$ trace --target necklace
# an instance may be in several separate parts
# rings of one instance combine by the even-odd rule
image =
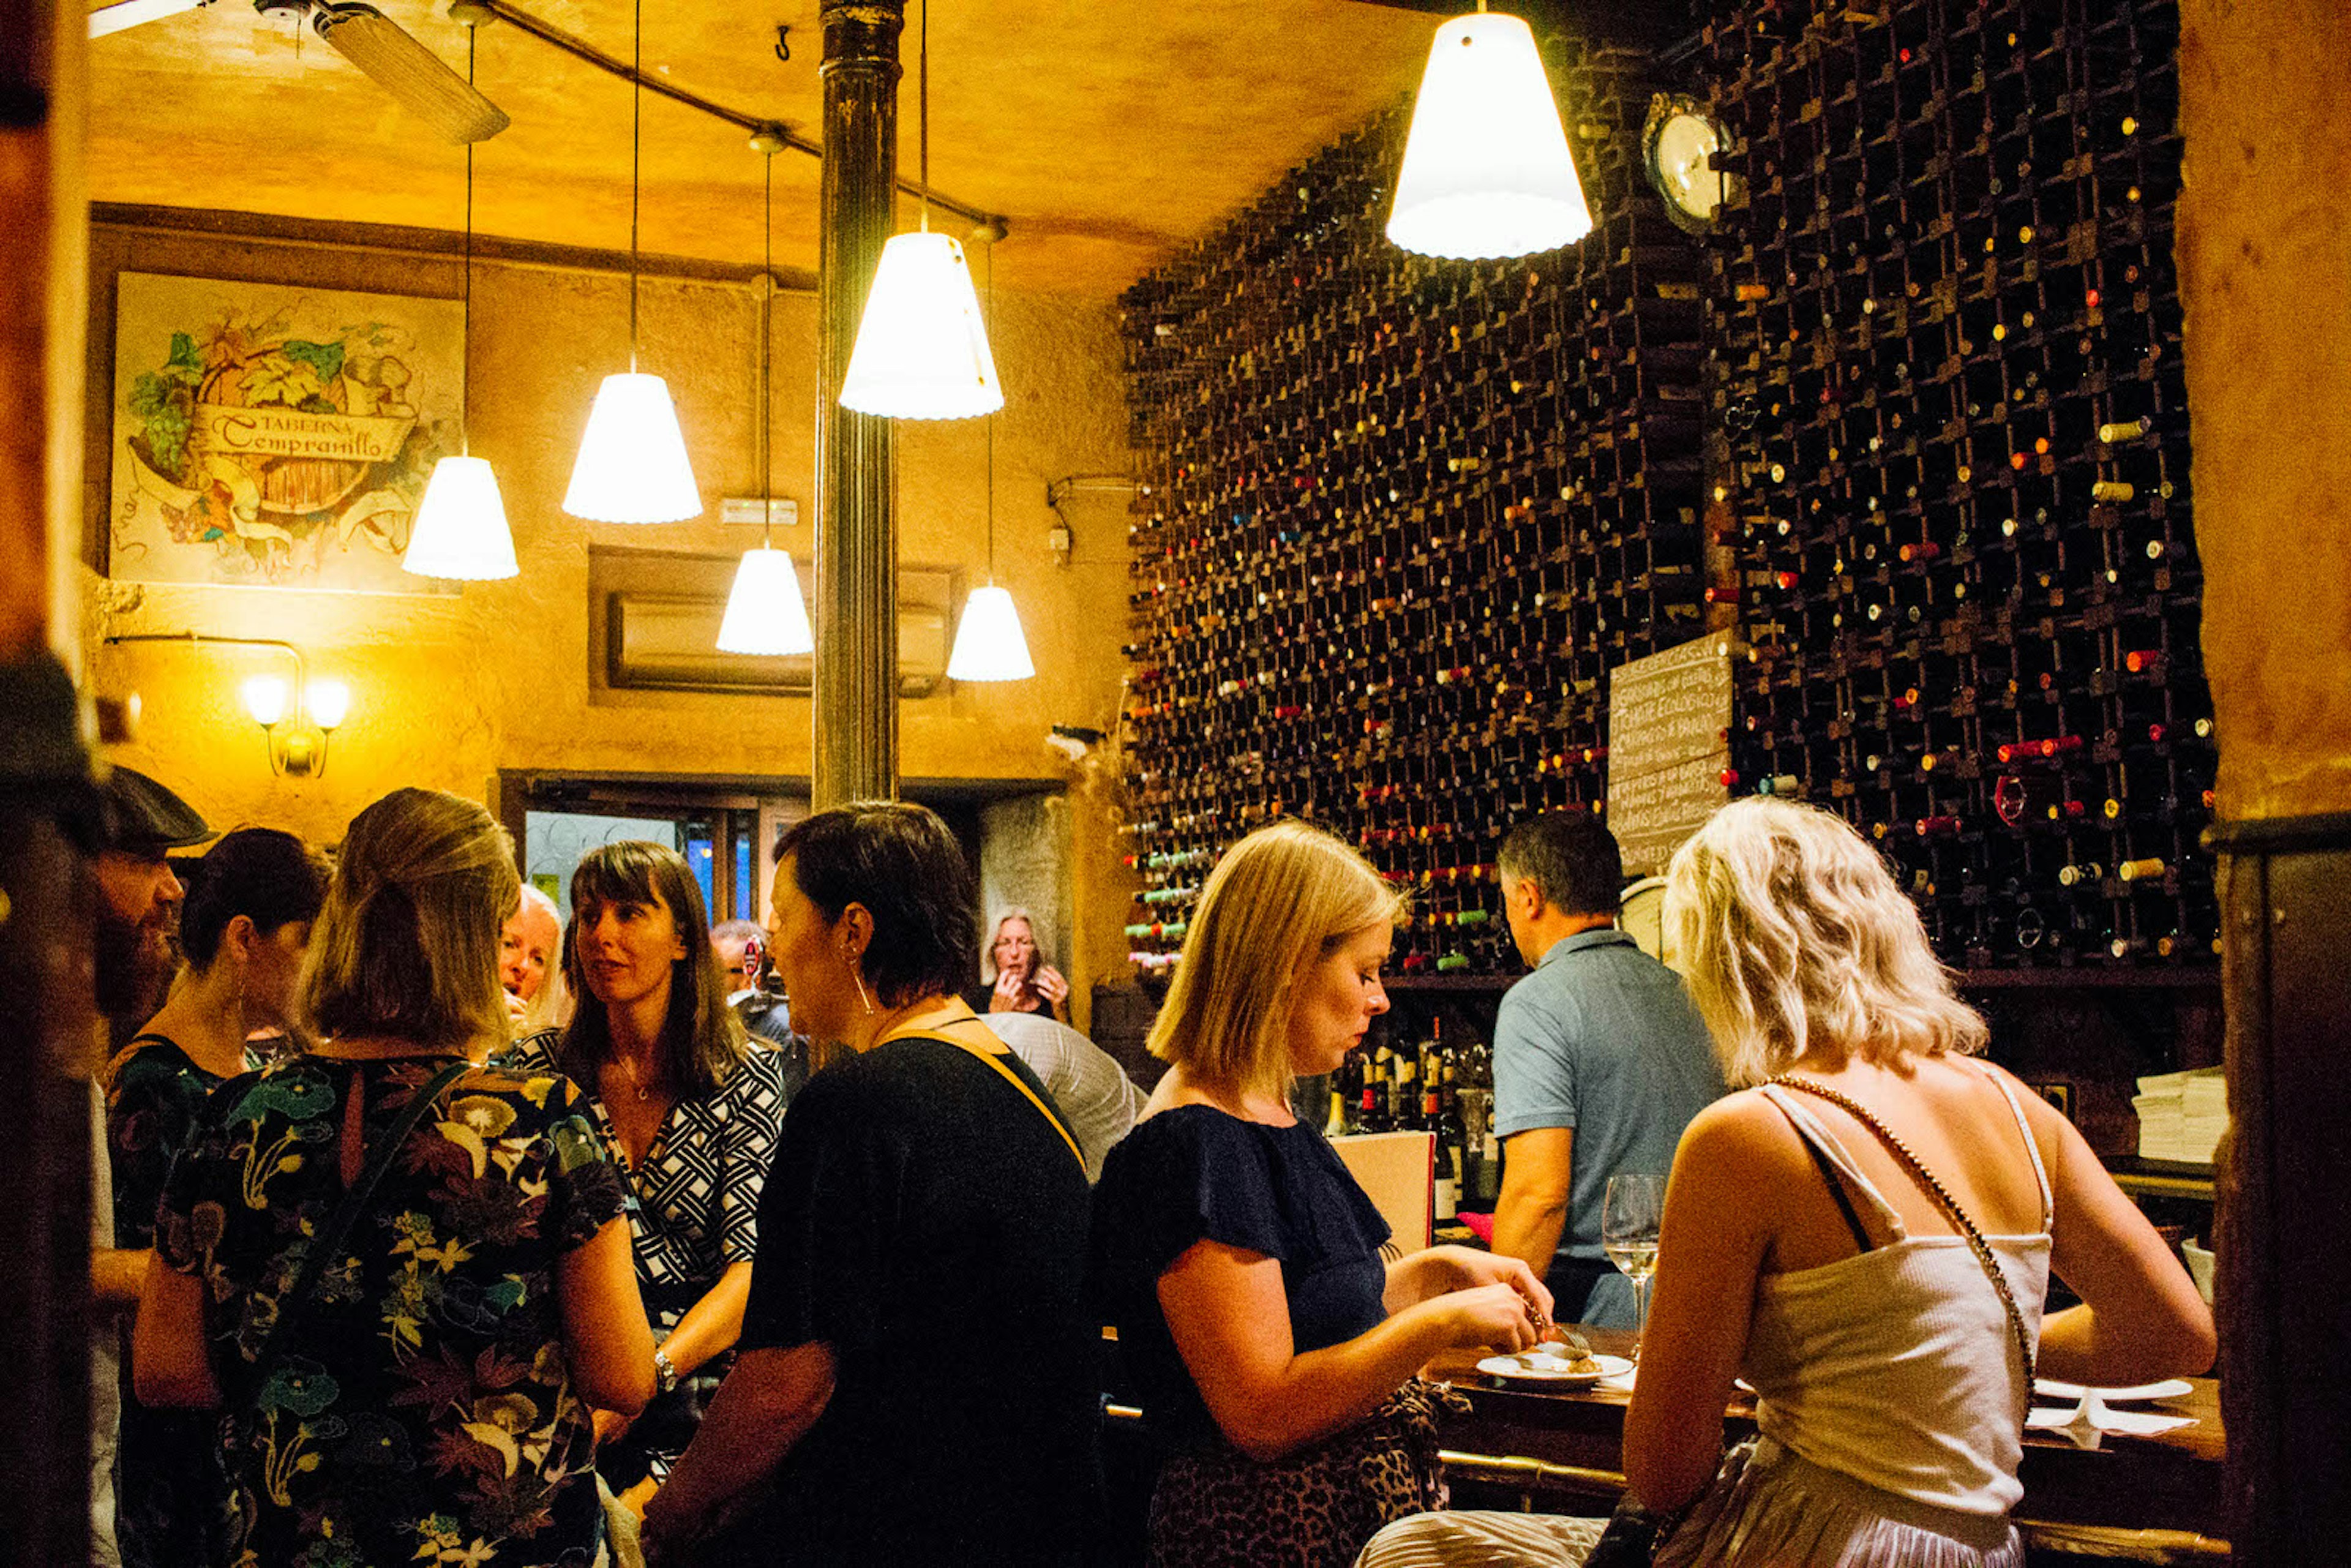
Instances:
[[[616,1053],[607,1060],[606,1066],[620,1072],[638,1102],[643,1103],[648,1100],[660,1081],[658,1077],[648,1080],[640,1077],[635,1062]]]

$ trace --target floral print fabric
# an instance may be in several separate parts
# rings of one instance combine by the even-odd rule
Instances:
[[[255,1365],[304,1267],[305,1250],[343,1198],[341,1143],[348,1099],[357,1093],[370,1154],[446,1059],[423,1057],[351,1061],[312,1056],[231,1080],[214,1093],[164,1190],[156,1242],[167,1265],[204,1279],[213,1364],[227,1402],[226,1458],[231,1481],[226,1562],[239,1568],[458,1568],[589,1567],[601,1534],[590,1415],[570,1386],[555,1288],[557,1262],[622,1211],[626,1197],[574,1087],[562,1079],[475,1069],[450,1085],[394,1155],[366,1211],[319,1272],[312,1303],[268,1369]]]
[[[214,1560],[210,1532],[217,1526],[226,1484],[220,1472],[215,1413],[146,1406],[133,1397],[127,1345],[122,1364],[116,1532],[124,1568],[184,1568]],[[107,1147],[112,1184],[114,1246],[139,1251],[153,1245],[156,1212],[172,1163],[187,1145],[211,1090],[220,1082],[166,1037],[142,1033],[119,1052],[105,1071]]]

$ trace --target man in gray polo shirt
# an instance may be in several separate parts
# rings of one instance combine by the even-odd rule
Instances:
[[[1499,1004],[1494,1046],[1495,1128],[1506,1154],[1493,1239],[1494,1251],[1522,1259],[1548,1279],[1558,1321],[1633,1328],[1635,1300],[1630,1282],[1605,1261],[1601,1246],[1602,1216],[1608,1178],[1621,1173],[1667,1173],[1682,1131],[1698,1112],[1726,1091],[1708,1031],[1677,977],[1615,926],[1623,864],[1614,835],[1590,813],[1560,810],[1520,823],[1500,847],[1499,868],[1511,934],[1533,972],[1512,987]]]

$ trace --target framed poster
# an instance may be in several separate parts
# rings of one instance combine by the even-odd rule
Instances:
[[[106,567],[113,579],[146,582],[396,593],[455,591],[401,570],[414,513],[438,456],[456,448],[465,376],[462,306],[456,301],[126,272],[119,279],[110,443],[111,464]]]

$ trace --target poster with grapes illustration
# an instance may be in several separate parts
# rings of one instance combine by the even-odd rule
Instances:
[[[401,570],[413,517],[437,457],[456,449],[465,368],[461,306],[455,301],[126,272],[120,277],[112,410],[112,459],[108,573],[120,580],[402,594],[455,591]]]

